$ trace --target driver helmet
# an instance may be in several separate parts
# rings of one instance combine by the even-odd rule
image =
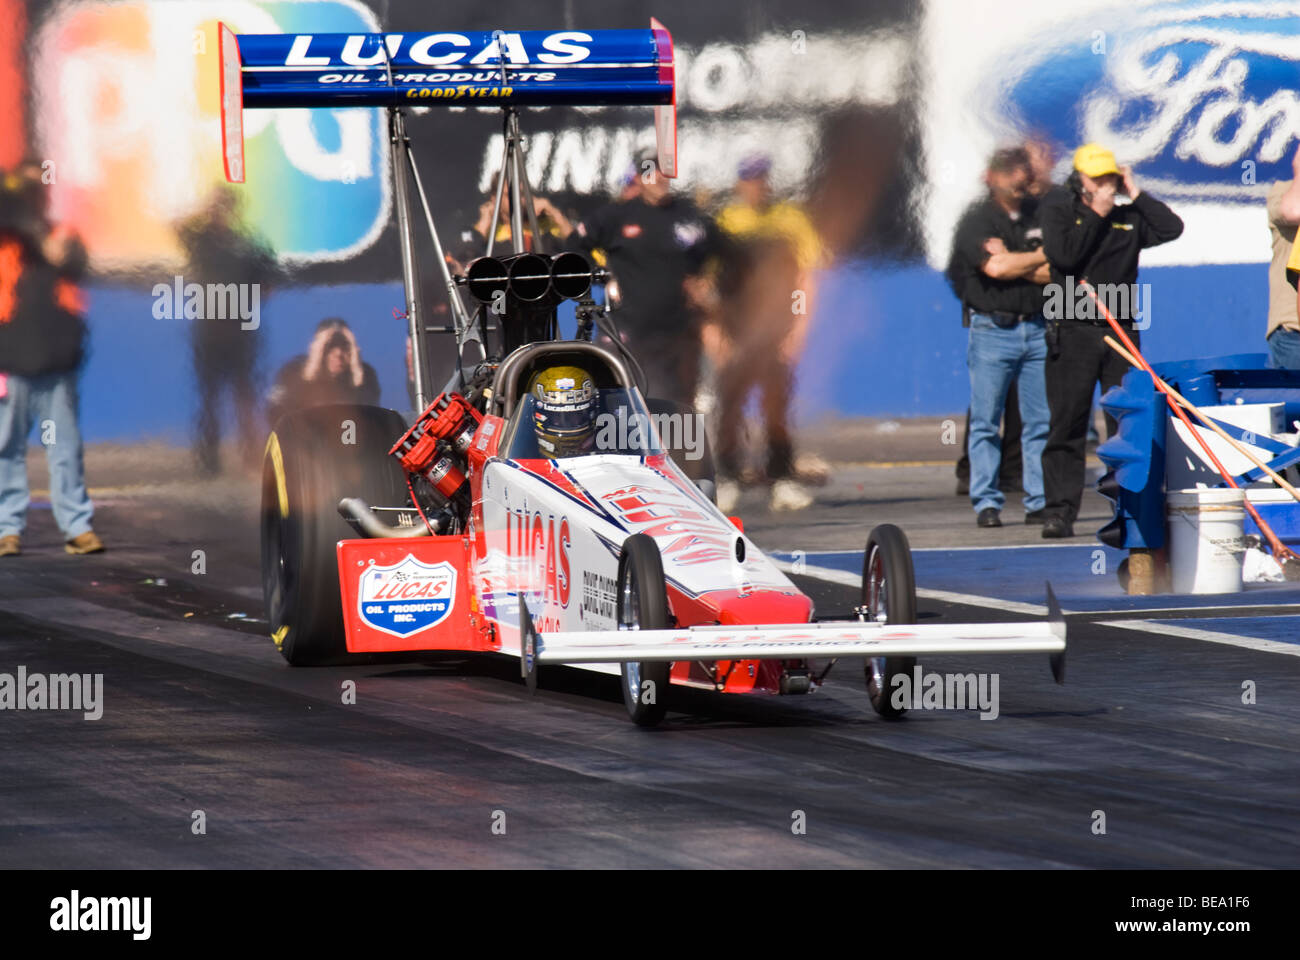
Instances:
[[[579,366],[551,366],[535,374],[530,383],[529,392],[534,398],[534,426],[541,454],[549,459],[577,456],[592,452],[594,448],[599,407],[599,393],[590,374]]]

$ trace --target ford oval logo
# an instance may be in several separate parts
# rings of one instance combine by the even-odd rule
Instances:
[[[1161,196],[1253,202],[1269,181],[1291,178],[1291,144],[1300,134],[1300,8],[1293,4],[1274,2],[1245,3],[1185,2],[1115,17],[1099,17],[1059,23],[1046,43],[1034,43],[1023,56],[1005,59],[1002,81],[1021,129],[1040,131],[1068,148],[1090,140],[1105,143]]]

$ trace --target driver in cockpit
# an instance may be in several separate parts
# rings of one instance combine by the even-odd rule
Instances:
[[[549,367],[537,373],[530,382],[529,391],[534,400],[534,427],[540,452],[546,458],[555,459],[585,455],[595,451],[600,400],[599,393],[590,374],[580,367],[566,365]]]

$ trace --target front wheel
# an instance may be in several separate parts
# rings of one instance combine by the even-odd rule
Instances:
[[[876,527],[870,534],[864,556],[861,609],[866,618],[875,622],[898,624],[915,623],[917,619],[915,577],[909,542],[901,528],[887,524]],[[906,711],[908,698],[901,696],[905,689],[896,690],[895,677],[906,676],[909,684],[917,658],[909,656],[870,657],[866,664],[866,684],[872,706],[881,717],[898,720]]]
[[[620,556],[617,585],[617,621],[619,630],[644,630],[667,629],[671,626],[661,554],[654,539],[644,534],[633,534],[625,542]],[[634,661],[622,663],[622,686],[624,701],[631,720],[639,726],[652,727],[660,723],[666,713],[670,679],[671,663]]]

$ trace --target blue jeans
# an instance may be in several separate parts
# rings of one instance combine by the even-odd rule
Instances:
[[[0,398],[0,536],[22,533],[30,498],[26,465],[28,438],[34,425],[39,431],[45,448],[49,472],[50,494],[54,518],[65,539],[71,539],[91,530],[93,510],[84,482],[83,451],[78,423],[77,370],[61,373],[27,377],[7,374],[7,394]]]
[[[1279,327],[1267,338],[1272,367],[1283,369],[1300,370],[1300,332],[1284,327]]]
[[[1044,368],[1046,358],[1045,323],[1041,315],[1008,329],[999,328],[988,315],[972,312],[967,356],[971,383],[971,415],[968,448],[971,467],[970,496],[976,513],[988,508],[1002,509],[1005,498],[998,485],[1000,458],[999,430],[1010,382],[1017,381],[1022,427],[1024,507],[1027,512],[1041,510],[1045,504],[1042,465],[1042,456],[1049,430],[1050,416],[1045,387]]]

